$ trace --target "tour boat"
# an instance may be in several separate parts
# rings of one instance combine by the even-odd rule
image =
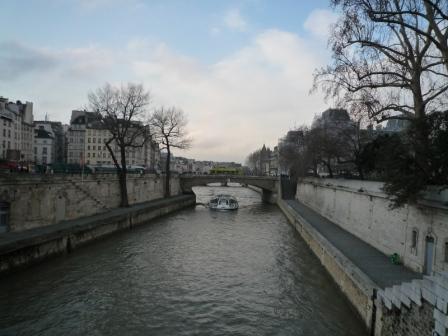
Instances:
[[[238,209],[239,206],[237,201],[236,198],[230,195],[222,194],[220,194],[215,196],[210,200],[208,205],[210,209],[219,210],[234,210]]]

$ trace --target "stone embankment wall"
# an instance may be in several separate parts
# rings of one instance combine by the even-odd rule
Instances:
[[[15,232],[54,224],[64,220],[70,220],[99,213],[118,207],[120,203],[120,193],[118,181],[116,175],[111,174],[97,175],[89,175],[82,177],[78,175],[53,175],[37,176],[21,174],[14,174],[0,177],[0,202],[6,202],[10,206],[8,223],[9,231]],[[145,202],[163,197],[164,191],[164,177],[150,174],[138,176],[130,175],[128,179],[128,195],[130,204]],[[173,176],[171,182],[171,195],[177,195],[181,193],[179,180],[177,176]]]
[[[279,199],[277,203],[280,208],[293,226],[305,241],[332,277],[341,290],[353,305],[367,328],[372,328],[373,308],[373,303],[372,298],[374,291],[377,287],[375,283],[337,249],[322,235],[318,231],[296,212],[283,200]]]
[[[379,290],[376,302],[377,312],[375,331],[375,336],[443,336],[447,335],[448,320],[448,273],[436,273],[432,276],[426,276],[422,279],[413,280],[411,283],[406,283],[383,290]]]
[[[89,242],[103,237],[114,232],[131,229],[137,225],[146,223],[155,218],[196,204],[196,195],[181,195],[138,204],[127,208],[118,208],[102,213],[78,219],[66,221],[55,225],[18,232],[8,234],[6,238],[0,235],[0,275],[20,267],[26,266],[54,255],[69,253],[74,249]]]
[[[391,211],[389,198],[382,190],[383,183],[377,182],[335,179],[306,179],[298,183],[296,198],[322,215],[376,248],[387,255],[398,253],[406,266],[418,272],[424,272],[427,249],[427,240],[434,240],[433,262],[433,271],[448,271],[448,207],[446,203],[448,199],[444,193],[433,192],[417,205],[408,205]]]

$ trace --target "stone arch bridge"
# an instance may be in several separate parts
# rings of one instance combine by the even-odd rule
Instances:
[[[180,175],[180,184],[183,193],[188,194],[194,193],[192,189],[195,186],[204,186],[211,183],[219,183],[226,185],[228,182],[239,183],[243,185],[250,185],[262,189],[262,198],[264,202],[274,203],[276,202],[279,185],[279,177],[261,176],[253,176],[231,175]]]

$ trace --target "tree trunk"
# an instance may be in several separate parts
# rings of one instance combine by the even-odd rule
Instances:
[[[363,170],[361,164],[359,164],[358,163],[357,168],[359,174],[359,178],[362,180],[364,180],[364,175]]]
[[[325,164],[327,167],[330,179],[331,178],[333,178],[333,172],[331,166],[330,160],[329,159],[326,163],[325,161]]]
[[[170,197],[170,176],[171,178],[170,169],[170,163],[171,155],[170,148],[171,147],[167,146],[167,152],[166,167],[165,188],[165,195],[164,193],[165,198]]]
[[[121,157],[121,169],[119,172],[120,194],[121,192],[121,207],[129,207],[127,188],[127,177],[126,156],[125,148],[120,146]]]

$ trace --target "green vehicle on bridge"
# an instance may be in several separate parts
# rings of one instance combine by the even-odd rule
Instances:
[[[242,168],[224,167],[215,167],[211,169],[210,170],[210,174],[215,175],[243,175],[243,170]]]

